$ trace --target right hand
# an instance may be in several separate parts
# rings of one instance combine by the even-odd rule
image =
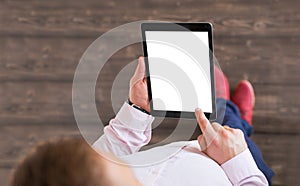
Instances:
[[[220,165],[224,163],[242,152],[247,149],[247,144],[245,140],[243,132],[239,129],[234,129],[227,126],[222,126],[215,122],[211,124],[200,109],[196,109],[195,114],[199,125],[201,129],[203,134],[198,136],[198,142],[201,148],[201,150]]]

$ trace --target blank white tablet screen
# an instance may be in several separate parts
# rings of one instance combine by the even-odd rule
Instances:
[[[210,71],[209,44],[208,32],[172,31],[146,31],[145,34],[146,38],[149,67],[150,76],[153,107],[154,110],[170,111],[177,111],[194,112],[195,108],[200,108],[205,112],[212,113],[212,99]]]

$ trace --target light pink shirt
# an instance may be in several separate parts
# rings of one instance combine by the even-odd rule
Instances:
[[[214,161],[201,152],[197,141],[177,142],[143,151],[138,151],[144,146],[149,143],[151,136],[151,125],[154,119],[153,117],[138,110],[124,103],[115,118],[110,121],[109,125],[104,128],[104,134],[94,143],[93,147],[98,150],[112,153],[129,164],[133,170],[138,180],[144,185],[172,186],[193,185],[217,186],[236,185],[247,185],[259,186],[268,185],[266,178],[258,168],[249,150],[246,150],[220,166]]]

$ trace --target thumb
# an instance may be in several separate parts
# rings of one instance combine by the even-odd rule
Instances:
[[[138,62],[138,64],[135,72],[133,78],[137,81],[143,79],[145,76],[145,68],[144,57],[140,56],[142,57],[139,57]]]
[[[202,151],[205,151],[207,147],[206,141],[203,135],[202,134],[198,136],[197,140],[200,147],[201,152]]]

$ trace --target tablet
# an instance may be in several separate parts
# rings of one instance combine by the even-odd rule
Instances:
[[[179,118],[195,118],[195,108],[201,108],[208,119],[212,120],[216,119],[215,99],[214,74],[213,54],[212,27],[211,23],[163,23],[142,23],[141,27],[142,31],[143,45],[143,50],[145,59],[148,93],[150,104],[150,111],[151,115],[155,116]]]

